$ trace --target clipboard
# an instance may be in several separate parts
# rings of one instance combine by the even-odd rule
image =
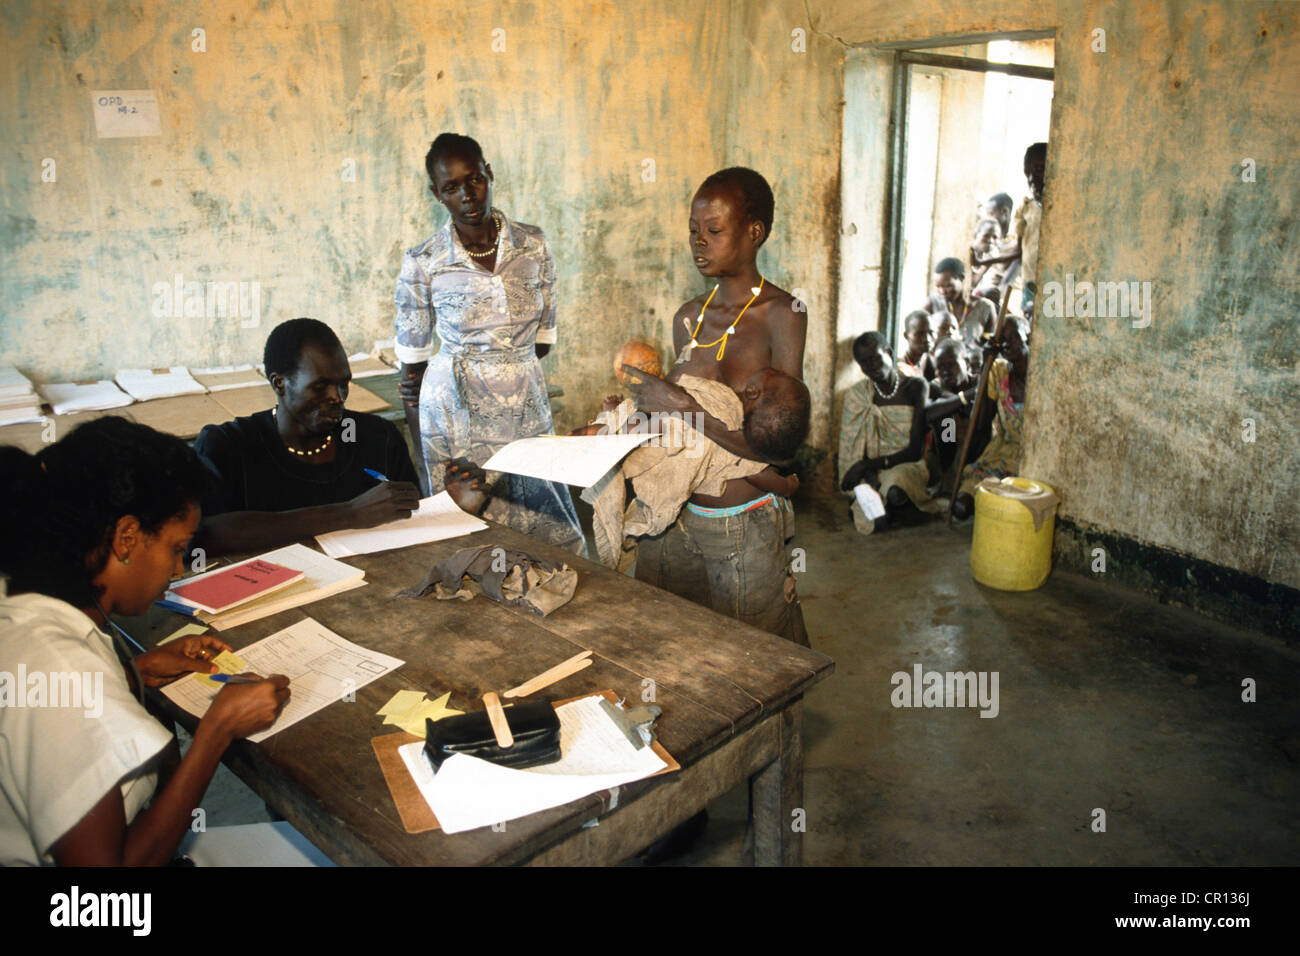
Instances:
[[[434,814],[417,787],[398,752],[399,748],[411,743],[420,742],[420,738],[402,731],[372,738],[371,743],[395,806],[406,832],[415,834],[442,829]],[[650,746],[654,753],[668,765],[654,774],[650,778],[681,770],[679,763],[655,740]],[[556,707],[589,697],[602,697],[615,704],[619,699],[612,689],[553,702]]]

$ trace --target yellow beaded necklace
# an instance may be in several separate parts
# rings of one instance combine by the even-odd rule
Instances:
[[[711,343],[703,344],[699,343],[696,338],[704,320],[704,315],[710,302],[720,286],[715,286],[704,304],[699,315],[696,327],[692,333],[688,349],[692,351],[696,348],[710,348],[716,345],[720,347],[715,356],[715,361],[721,361],[725,352],[726,341],[729,336],[735,334],[735,329],[747,309],[757,299],[763,288],[766,279],[760,276],[760,286],[750,289],[753,293],[751,298],[741,310],[733,322],[718,339]]]

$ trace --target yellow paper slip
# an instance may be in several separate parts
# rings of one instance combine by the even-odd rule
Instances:
[[[425,696],[423,692],[408,690],[400,690],[376,712],[379,716],[385,716],[404,713],[412,708],[417,704],[424,700]]]
[[[157,642],[157,646],[161,646],[181,637],[206,633],[209,629],[206,625],[193,623],[188,623],[182,626],[169,636]]]
[[[391,713],[385,716],[385,723],[394,725],[415,736],[423,738],[426,732],[426,719],[436,721],[462,712],[447,706],[450,696],[450,691],[433,701],[422,699],[406,711]]]
[[[234,653],[229,651],[223,651],[211,662],[218,667],[218,673],[230,675],[240,674],[250,669],[248,664]],[[198,674],[193,675],[210,686],[219,688],[226,685],[212,680],[210,675]]]

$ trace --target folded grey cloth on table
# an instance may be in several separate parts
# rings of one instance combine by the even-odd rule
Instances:
[[[566,564],[555,567],[551,562],[525,552],[497,545],[487,545],[482,547],[462,549],[435,566],[417,587],[399,593],[398,597],[424,597],[432,591],[439,600],[471,600],[478,592],[497,602],[508,605],[520,605],[544,617],[570,600],[576,588],[578,573]]]

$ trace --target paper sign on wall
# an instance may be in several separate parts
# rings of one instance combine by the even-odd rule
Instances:
[[[152,90],[129,90],[125,91],[95,91],[91,95],[98,138],[110,138],[160,136],[161,132],[157,94]]]

